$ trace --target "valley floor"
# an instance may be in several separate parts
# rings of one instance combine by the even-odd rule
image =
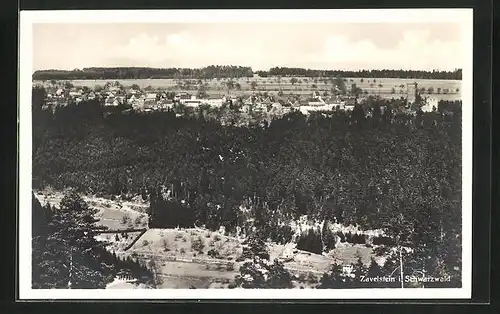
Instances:
[[[108,249],[121,257],[129,256],[140,259],[148,263],[154,262],[162,278],[160,288],[166,289],[173,288],[227,288],[238,273],[242,262],[235,262],[242,252],[242,239],[227,236],[218,232],[199,228],[181,229],[149,229],[147,212],[148,204],[138,197],[128,201],[107,199],[93,196],[84,196],[84,200],[91,206],[99,210],[97,217],[100,224],[118,232],[100,234],[97,239],[109,242]],[[268,243],[271,260],[279,259],[295,277],[294,283],[297,288],[313,288],[321,277],[334,263],[345,264],[355,264],[359,255],[367,266],[373,254],[373,248],[362,245],[354,245],[345,243],[323,255],[297,250],[294,244],[280,245],[273,243]],[[34,193],[43,205],[47,203],[57,207],[63,196],[61,191],[38,191]],[[118,279],[107,287],[113,289],[138,288],[135,284]],[[144,227],[145,231],[124,232],[130,228],[140,229]]]

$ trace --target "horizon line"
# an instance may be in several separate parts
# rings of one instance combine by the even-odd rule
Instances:
[[[127,66],[89,66],[78,68],[69,69],[55,68],[36,69],[33,73],[40,71],[64,71],[73,72],[77,70],[82,71],[85,69],[119,69],[132,68],[155,69],[203,69],[211,66],[220,67],[231,67],[250,68],[254,72],[268,72],[272,69],[276,68],[289,69],[302,69],[312,71],[326,71],[351,72],[374,71],[412,71],[431,72],[435,71],[442,72],[455,72],[463,69],[459,67],[452,69],[430,69],[426,70],[422,69],[392,68],[369,68],[347,69],[323,69],[294,66],[274,66],[267,69],[254,69],[250,66],[223,64],[212,64],[199,67],[182,67],[178,66],[164,67],[140,66],[135,65]]]

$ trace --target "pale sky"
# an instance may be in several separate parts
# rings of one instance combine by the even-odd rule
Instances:
[[[233,65],[250,66],[255,70],[266,70],[275,66],[298,67],[317,69],[343,70],[378,69],[451,70],[463,67],[463,45],[460,25],[451,23],[442,24],[436,23],[409,24],[393,23],[307,23],[241,23],[131,24],[75,24],[33,24],[33,70],[48,69],[71,69],[89,67],[123,67],[127,66],[168,68],[173,67],[197,68],[212,65]]]

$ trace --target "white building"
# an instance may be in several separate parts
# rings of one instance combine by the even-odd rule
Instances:
[[[352,111],[354,109],[355,105],[353,104],[344,104],[343,109],[346,111]]]
[[[198,99],[191,99],[190,100],[186,100],[182,103],[186,106],[189,107],[198,107],[202,102],[202,100]]]
[[[305,115],[309,114],[310,112],[321,111],[332,111],[334,107],[334,105],[332,104],[325,104],[321,105],[314,105],[300,106],[299,110]]]
[[[325,102],[321,97],[322,96],[314,96],[312,101],[309,101],[308,104],[310,106],[322,106],[326,103]]]
[[[217,98],[213,98],[211,99],[204,99],[203,102],[211,106],[216,107],[221,107],[224,101],[225,100]]]
[[[425,112],[432,112],[434,108],[435,107],[437,111],[438,105],[438,100],[435,98],[427,98],[424,105],[421,108],[422,111]]]
[[[56,91],[55,95],[56,93],[56,96],[62,96],[64,94],[64,90],[60,88]]]
[[[77,98],[77,97],[81,97],[82,95],[83,94],[77,91],[70,91],[69,93],[70,97]]]

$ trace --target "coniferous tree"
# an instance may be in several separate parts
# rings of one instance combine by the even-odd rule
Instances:
[[[342,267],[339,265],[333,264],[329,272],[324,273],[317,288],[320,289],[343,289],[348,288],[347,278],[343,274]]]

